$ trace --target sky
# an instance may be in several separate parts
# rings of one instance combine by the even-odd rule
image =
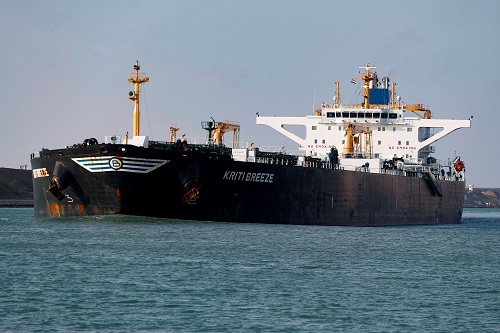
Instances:
[[[0,167],[18,168],[29,163],[30,154],[44,148],[56,149],[94,137],[101,141],[107,135],[124,135],[132,130],[133,103],[127,98],[132,86],[127,80],[137,59],[150,81],[142,85],[141,106],[141,134],[160,141],[167,141],[169,127],[176,123],[188,137],[204,137],[200,122],[211,119],[236,121],[241,125],[240,142],[254,142],[256,146],[283,146],[293,151],[297,145],[269,127],[255,124],[255,113],[265,116],[310,116],[316,107],[333,99],[335,81],[340,80],[343,100],[350,98],[348,83],[368,61],[377,68],[378,76],[389,76],[397,85],[397,92],[407,104],[424,104],[429,106],[435,118],[466,119],[473,115],[472,128],[458,130],[436,143],[436,157],[443,160],[459,155],[465,163],[467,183],[479,187],[500,187],[500,153],[498,133],[500,96],[498,92],[500,48],[500,2],[496,0],[474,2],[461,0],[380,1],[324,0],[180,1],[4,0],[0,12],[0,42],[2,65],[0,88],[2,104],[0,127]]]

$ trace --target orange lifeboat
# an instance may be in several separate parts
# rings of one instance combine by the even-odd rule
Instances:
[[[460,172],[465,169],[464,163],[460,160],[460,158],[454,163],[454,167],[457,172]]]

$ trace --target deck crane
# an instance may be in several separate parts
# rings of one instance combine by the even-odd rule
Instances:
[[[415,104],[413,105],[409,105],[405,106],[405,110],[408,111],[410,111],[414,113],[418,116],[423,119],[431,119],[431,112],[429,108],[428,110],[428,107],[421,104]],[[423,115],[419,112],[424,112],[424,114]]]
[[[228,121],[216,122],[212,117],[212,121],[202,121],[202,128],[208,131],[208,144],[223,144],[223,135],[228,132],[233,132],[232,144],[232,148],[238,148],[240,124],[236,122]]]
[[[223,142],[223,135],[228,132],[233,132],[232,143],[232,148],[237,148],[239,140],[239,133],[240,127],[239,123],[234,122],[225,120],[227,121],[218,122],[215,124],[215,128],[213,136],[213,142],[216,144],[222,144]]]

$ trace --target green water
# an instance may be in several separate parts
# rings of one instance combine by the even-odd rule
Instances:
[[[46,220],[33,219],[33,209],[0,209],[0,331],[69,332],[125,332],[335,332],[499,332],[500,323],[500,210],[466,209],[461,225],[363,228],[220,223],[117,216]]]

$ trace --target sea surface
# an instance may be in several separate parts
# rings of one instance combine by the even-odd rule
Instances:
[[[222,223],[119,216],[52,219],[34,219],[32,209],[5,209],[0,209],[0,331],[17,332],[368,332],[500,332],[500,209],[465,209],[462,224],[456,225],[365,228]]]

